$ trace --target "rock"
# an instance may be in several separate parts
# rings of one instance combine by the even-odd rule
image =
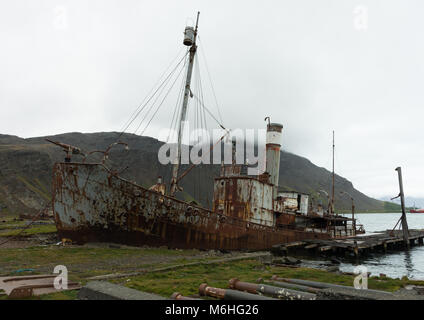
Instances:
[[[408,285],[403,288],[397,291],[403,291],[411,294],[420,295],[424,295],[424,286],[410,285]]]
[[[219,251],[217,250],[209,250],[208,253],[209,256],[219,256],[223,254]]]
[[[281,258],[275,258],[273,259],[272,259],[271,263],[274,264],[285,264],[285,260]]]
[[[424,295],[424,287],[422,286],[414,286],[414,290],[416,291],[418,295]]]
[[[286,248],[284,245],[280,244],[276,245],[273,245],[271,248],[270,252],[275,255],[278,256],[282,256],[286,254],[287,253]]]
[[[336,288],[329,288],[320,290],[317,294],[317,300],[422,300],[423,298],[418,295],[409,294],[405,293],[391,293],[382,291],[372,290],[359,290],[354,288],[342,287]]]
[[[267,256],[260,257],[259,260],[261,263],[267,265],[272,264],[272,260],[273,260],[271,255],[267,255]]]
[[[339,267],[337,266],[330,266],[325,269],[329,272],[337,272],[339,271]]]
[[[335,257],[333,255],[330,259],[330,261],[334,264],[341,264],[341,261]]]
[[[167,300],[164,297],[154,294],[140,291],[122,286],[114,284],[104,281],[91,281],[86,284],[83,288],[81,288],[78,294],[78,299],[81,300]]]
[[[302,263],[300,262],[302,261],[296,258],[290,257],[285,257],[283,258],[284,264],[294,265],[298,264]]]

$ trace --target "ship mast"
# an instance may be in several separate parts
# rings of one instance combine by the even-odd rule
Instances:
[[[178,140],[176,156],[176,162],[173,167],[172,174],[170,193],[171,196],[176,195],[175,194],[178,189],[177,181],[178,183],[178,174],[181,158],[182,135],[183,135],[187,112],[187,108],[189,96],[191,92],[190,87],[195,55],[197,50],[196,41],[198,27],[198,23],[199,17],[200,12],[197,13],[196,25],[193,31],[193,27],[186,27],[185,32],[184,43],[186,46],[190,46],[189,61],[187,68],[184,96],[183,99],[183,103],[181,111],[178,132]]]

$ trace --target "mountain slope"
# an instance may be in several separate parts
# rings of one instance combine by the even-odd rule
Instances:
[[[60,148],[45,141],[47,138],[80,147],[83,151],[104,150],[112,143],[117,141],[119,134],[115,132],[103,132],[86,134],[74,132],[52,136],[24,139],[14,136],[0,135],[0,214],[14,214],[34,212],[50,199],[53,164],[58,161],[63,161],[64,153]],[[169,182],[171,175],[171,167],[162,165],[158,162],[157,155],[158,150],[163,143],[150,137],[143,137],[131,134],[125,134],[118,139],[129,144],[130,149],[126,151],[119,145],[113,148],[107,161],[106,165],[120,172],[124,178],[134,181],[146,187],[153,185],[156,181],[158,176],[162,176],[165,182]],[[325,205],[327,200],[318,190],[330,190],[331,174],[328,170],[316,166],[307,159],[287,152],[282,152],[280,166],[280,186],[286,189],[302,191],[311,194],[315,202],[320,201]],[[196,199],[206,206],[210,207],[213,197],[213,178],[219,174],[219,165],[201,165],[196,167],[183,179],[181,184],[184,190],[178,197],[188,200]],[[351,182],[342,177],[336,175],[335,179],[336,195],[335,209],[350,210],[351,203],[349,198],[345,196],[340,196],[339,191],[347,191],[355,198],[356,212],[367,211],[374,212],[388,210],[388,205],[394,205],[396,210],[396,205],[370,198],[354,188]],[[88,157],[87,161],[101,159],[98,153]],[[189,165],[182,165],[181,172],[187,169]],[[81,159],[81,156],[73,155],[75,160]]]
[[[406,196],[405,199],[405,206],[407,207],[414,208],[424,208],[424,198]],[[397,195],[392,195],[394,196],[385,196],[380,198],[379,200],[385,201],[393,203],[400,205],[400,198],[394,199],[396,200],[392,200],[390,199]]]

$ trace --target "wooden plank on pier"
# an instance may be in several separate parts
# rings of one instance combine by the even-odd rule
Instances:
[[[399,238],[396,238],[394,239],[384,241],[388,244],[391,243],[403,242],[403,239]]]
[[[316,248],[319,252],[329,252],[337,250],[340,253],[351,251],[357,256],[364,252],[380,249],[386,251],[389,244],[399,244],[403,243],[402,232],[389,230],[364,236],[354,236],[346,238],[328,239],[312,239],[299,241],[278,245],[279,252],[289,250],[289,248],[303,247],[303,249],[307,250]],[[420,230],[409,230],[409,240],[413,242],[417,240],[418,244],[424,244],[424,229]]]
[[[323,247],[319,247],[318,250],[321,252],[330,250],[334,247],[330,246],[321,246]]]
[[[305,242],[301,241],[296,241],[298,242],[293,242],[285,244],[285,247],[290,248],[288,247],[293,247],[302,246],[306,244]]]
[[[318,244],[312,244],[305,246],[304,249],[312,249],[318,247]]]

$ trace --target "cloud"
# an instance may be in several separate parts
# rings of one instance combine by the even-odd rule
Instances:
[[[395,166],[403,166],[405,191],[410,196],[424,196],[421,186],[424,171],[420,159],[424,158],[422,125],[424,94],[422,87],[424,44],[421,39],[423,3],[417,1],[361,1],[367,9],[367,30],[357,30],[354,25],[356,1],[250,1],[109,1],[18,1],[3,1],[0,5],[0,40],[2,44],[0,55],[0,115],[2,132],[27,137],[74,131],[119,131],[162,72],[181,49],[184,25],[194,19],[196,11],[200,10],[200,49],[198,56],[205,93],[208,88],[205,54],[225,125],[231,128],[263,128],[265,115],[284,124],[283,149],[305,156],[318,165],[331,169],[331,131],[336,130],[336,172],[352,181],[359,190],[374,196],[398,193]],[[171,93],[145,134],[155,136],[159,128],[169,126],[176,99]],[[205,102],[216,112],[210,90]]]

